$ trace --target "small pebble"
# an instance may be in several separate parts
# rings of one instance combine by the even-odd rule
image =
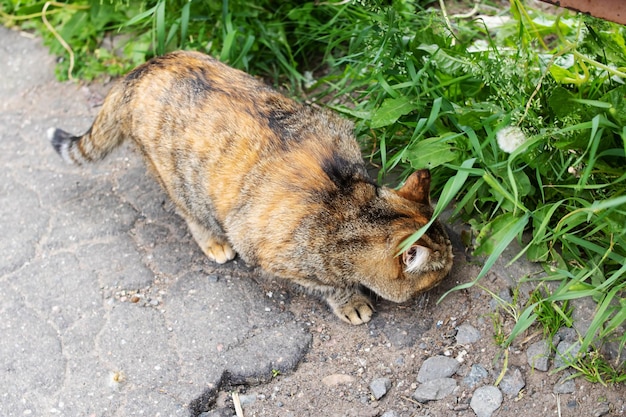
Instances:
[[[569,394],[575,392],[575,381],[571,377],[572,373],[569,371],[565,371],[557,383],[553,386],[553,392],[556,394]]]
[[[549,344],[547,340],[541,340],[534,343],[529,346],[526,353],[527,357],[528,364],[533,368],[540,371],[546,371],[549,369],[550,349]]]
[[[242,407],[246,407],[247,406],[255,403],[257,399],[257,395],[255,394],[240,394],[239,396],[239,400]]]
[[[502,403],[503,397],[499,389],[493,386],[484,386],[477,389],[474,393],[470,402],[470,406],[475,413],[477,417],[490,417],[494,411],[498,409]]]
[[[558,341],[556,344],[561,341],[566,341],[572,343],[576,341],[578,337],[575,329],[566,327],[561,327],[557,332],[554,337],[558,337]]]
[[[512,398],[517,396],[521,390],[525,385],[525,381],[522,373],[519,368],[515,367],[510,367],[506,372],[499,385],[501,391],[508,396]]]
[[[390,410],[385,412],[380,416],[383,417],[398,417],[398,415],[394,410]]]
[[[463,345],[475,343],[481,339],[481,334],[479,330],[472,326],[468,324],[463,324],[457,328],[456,340],[457,344]]]
[[[505,289],[501,291],[500,290],[499,296],[501,300],[505,303],[507,303],[511,304],[513,301],[513,299],[511,295],[510,291],[511,290]],[[490,301],[490,308],[495,311],[501,304],[501,302],[495,298]]]
[[[383,397],[387,393],[391,386],[391,379],[382,377],[384,378],[377,378],[372,381],[369,387],[372,394],[376,400],[378,400]]]
[[[599,404],[599,406],[594,410],[593,415],[595,417],[601,417],[606,415],[610,413],[610,408],[609,403],[605,402],[603,402]]]
[[[430,380],[418,386],[412,397],[418,401],[424,403],[429,401],[442,399],[451,394],[457,388],[457,384],[455,380],[451,378],[440,378],[436,379]]]
[[[452,358],[444,356],[433,356],[435,357],[428,358],[422,365],[418,373],[417,382],[424,383],[431,380],[450,377],[459,369],[460,363],[456,360]]]
[[[556,351],[554,362],[554,367],[557,369],[567,365],[570,362],[574,361],[579,352],[580,348],[580,342],[570,342],[566,340],[562,340],[558,345]]]
[[[463,384],[464,384],[471,388],[475,387],[479,383],[488,376],[488,372],[482,365],[478,364],[472,365],[469,373],[463,380]]]

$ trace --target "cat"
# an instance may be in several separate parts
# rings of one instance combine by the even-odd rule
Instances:
[[[80,137],[58,129],[49,129],[48,135],[53,147],[67,162],[79,165],[102,159],[127,138],[135,142],[148,166],[187,223],[191,233],[206,256],[217,263],[227,262],[238,254],[247,264],[259,266],[266,273],[292,281],[323,297],[336,315],[347,323],[360,324],[371,320],[375,308],[362,286],[388,300],[402,302],[438,284],[450,271],[453,257],[450,241],[443,226],[437,220],[419,241],[398,256],[399,244],[430,220],[432,213],[430,202],[430,171],[415,171],[398,190],[376,185],[368,174],[350,122],[329,110],[302,104],[285,96],[253,77],[198,52],[178,51],[154,58],[130,72],[111,89],[90,129]]]

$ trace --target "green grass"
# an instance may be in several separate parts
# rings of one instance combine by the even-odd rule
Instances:
[[[88,79],[104,75],[119,75],[154,55],[179,48],[205,51],[236,67],[264,77],[299,99],[321,103],[353,119],[366,156],[380,167],[380,181],[390,172],[403,176],[419,168],[431,168],[438,213],[453,202],[454,215],[470,223],[476,233],[474,253],[487,258],[478,276],[455,289],[477,284],[513,239],[522,242],[522,232],[532,236],[519,255],[543,264],[548,275],[537,280],[541,288],[515,317],[516,325],[504,342],[508,344],[538,322],[550,330],[567,318],[567,304],[578,298],[591,297],[598,305],[589,331],[580,337],[587,360],[580,371],[598,381],[623,381],[626,370],[598,360],[602,338],[614,337],[624,347],[626,336],[618,329],[626,324],[626,89],[626,27],[562,11],[557,16],[525,7],[519,0],[512,0],[510,10],[501,10],[486,1],[478,6],[479,13],[510,18],[499,29],[489,29],[483,17],[444,16],[439,9],[423,9],[429,2],[363,0],[322,2],[227,0],[219,2],[94,0],[49,4],[46,13],[48,28],[40,21],[45,2],[0,0],[0,18],[5,25],[37,30],[54,53],[65,58],[58,66],[58,77]],[[119,42],[116,52],[101,43],[113,34]],[[57,38],[68,42],[65,49]]]

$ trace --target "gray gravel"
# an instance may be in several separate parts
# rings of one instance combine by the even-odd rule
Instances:
[[[500,390],[506,395],[510,397],[516,397],[519,393],[526,385],[523,375],[521,371],[518,367],[511,367],[507,369],[507,370],[499,385]]]
[[[414,399],[422,403],[435,400],[441,400],[454,392],[457,387],[457,383],[455,379],[451,378],[436,378],[428,381],[418,386],[413,395]]]
[[[382,378],[376,378],[371,382],[369,387],[372,394],[377,401],[387,394],[388,391],[391,387],[391,379],[384,377]]]
[[[481,339],[481,335],[480,331],[471,325],[467,324],[461,324],[457,329],[456,342],[461,345],[465,345],[475,343]]]
[[[444,356],[434,356],[425,360],[420,369],[417,376],[417,382],[424,383],[435,379],[451,377],[459,368],[460,364],[456,359]]]
[[[467,385],[468,387],[473,388],[483,381],[488,375],[488,371],[480,364],[473,364],[470,369],[469,373],[463,379],[463,384]]]
[[[477,417],[490,417],[500,406],[502,404],[503,398],[502,394],[499,389],[493,386],[484,386],[477,389],[474,393],[470,402],[470,406],[475,413]]]
[[[545,372],[549,369],[549,365],[551,354],[550,346],[547,340],[541,340],[534,343],[529,346],[526,351],[527,361],[530,366],[536,370]]]

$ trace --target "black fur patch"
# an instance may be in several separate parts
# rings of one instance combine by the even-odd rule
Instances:
[[[207,73],[205,68],[199,68],[197,69],[192,69],[187,77],[184,82],[189,91],[193,97],[202,97],[208,92],[215,91],[215,87],[214,84]]]
[[[163,62],[158,58],[153,58],[153,59],[139,66],[126,75],[125,79],[127,82],[131,82],[141,78],[145,72],[150,71],[152,67],[163,67]]]
[[[369,177],[365,168],[362,164],[349,161],[342,157],[336,154],[322,161],[321,165],[322,169],[333,183],[341,190],[344,191],[353,187],[355,183],[364,182],[374,185],[373,181]]]
[[[390,208],[386,208],[373,206],[369,205],[366,205],[361,208],[361,218],[365,219],[366,222],[372,224],[389,224],[398,219],[407,218],[407,216],[400,213]]]
[[[280,140],[285,143],[296,141],[300,138],[299,134],[291,127],[299,124],[290,121],[299,110],[297,107],[285,107],[281,101],[274,98],[270,98],[265,107],[270,110],[259,110],[258,114],[262,118],[267,120],[269,129],[273,131]]]

